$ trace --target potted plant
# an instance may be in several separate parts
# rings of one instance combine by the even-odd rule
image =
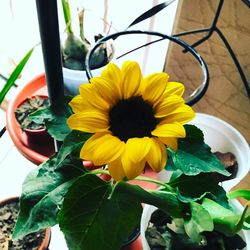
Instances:
[[[37,123],[30,118],[30,115],[34,112],[45,108],[49,106],[49,101],[48,96],[40,95],[36,95],[27,98],[21,102],[15,110],[14,114],[17,121],[23,132],[26,133],[29,143],[42,144],[47,143],[52,140],[46,129],[46,127],[43,121],[38,123]]]
[[[72,21],[69,3],[68,0],[62,0],[62,3],[66,28],[64,40],[62,43],[62,55],[63,69],[64,83],[67,93],[74,95],[78,94],[78,89],[80,84],[89,82],[85,72],[85,59],[88,52],[92,44],[87,40],[84,27],[86,11],[84,7],[78,8],[78,15],[79,35],[75,34],[72,27]],[[93,71],[93,76],[99,76],[103,68],[112,58],[114,53],[114,49],[112,43],[108,42],[98,48],[93,55],[90,62],[90,66]],[[95,34],[93,43],[102,38],[102,34]]]
[[[216,172],[226,176],[230,175],[205,142],[202,131],[194,125],[186,124],[196,116],[192,108],[185,104],[183,98],[184,86],[177,82],[170,82],[167,73],[155,73],[143,78],[139,65],[135,62],[124,62],[121,69],[111,62],[102,73],[101,77],[91,78],[91,84],[80,85],[80,95],[59,101],[57,107],[41,110],[32,116],[34,120],[45,119],[52,135],[62,141],[62,145],[57,153],[28,175],[24,182],[20,203],[21,208],[14,232],[14,237],[18,238],[37,230],[58,224],[65,237],[69,249],[93,250],[101,249],[110,250],[119,249],[140,223],[143,203],[155,206],[166,212],[170,218],[184,220],[188,237],[197,242],[201,242],[203,233],[216,231],[233,235],[242,229],[248,229],[249,215],[248,206],[239,214],[230,209],[228,199],[234,196],[241,196],[249,200],[249,190],[241,191],[228,195],[213,176]],[[159,173],[164,167],[173,171],[173,176],[169,183],[150,176],[141,175],[147,167]],[[148,190],[137,182],[157,184],[159,188]],[[91,160],[95,168],[89,168],[82,160]],[[222,220],[220,216],[222,210],[231,215]]]
[[[50,240],[51,229],[41,230],[36,233],[32,233],[17,241],[13,241],[12,236],[13,229],[16,221],[19,210],[19,197],[14,197],[0,201],[0,223],[1,227],[0,228],[0,249],[26,249],[43,250],[47,250]]]
[[[215,231],[201,233],[202,240],[198,242],[189,238],[185,231],[185,223],[179,219],[178,220],[172,220],[167,214],[153,206],[149,205],[146,205],[142,214],[141,227],[141,235],[143,248],[144,250],[157,249],[193,249],[191,250],[200,249],[242,249],[246,250],[249,249],[250,241],[250,232],[245,230],[240,231],[229,235],[225,227],[222,232]],[[240,203],[236,201],[230,201],[230,207],[237,215],[242,214],[244,208]],[[225,225],[228,216],[234,216],[231,210],[227,211],[221,208],[217,208],[217,215],[224,219]],[[197,227],[189,228],[189,234],[192,234],[191,230],[196,231]],[[202,217],[198,219],[206,219]],[[177,223],[177,227],[173,228]]]

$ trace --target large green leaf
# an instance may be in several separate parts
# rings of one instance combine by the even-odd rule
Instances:
[[[63,141],[67,135],[71,132],[71,129],[68,127],[67,122],[68,117],[72,114],[72,111],[68,103],[71,99],[71,97],[64,97],[63,100],[59,100],[51,106],[49,107],[35,112],[30,115],[30,118],[37,123],[45,123],[48,133],[55,139],[59,141]]]
[[[129,196],[123,193],[113,192],[112,198],[110,195],[113,187],[109,183],[102,180],[96,176],[91,174],[86,174],[78,179],[69,190],[64,200],[63,205],[58,217],[60,227],[65,236],[68,247],[71,250],[85,250],[102,249],[109,250],[120,249],[122,242],[128,238],[130,234],[139,224],[142,207],[139,202],[132,202]]]
[[[231,236],[238,232],[243,226],[246,217],[246,213],[248,208],[247,206],[243,212],[239,211],[233,211],[233,209],[228,209],[220,205],[214,201],[209,199],[205,198],[202,203],[201,205],[207,210],[212,218],[214,223],[215,229],[216,230],[221,232],[227,236]]]
[[[135,201],[136,201],[149,204],[157,207],[164,211],[168,214],[173,217],[181,217],[182,215],[182,208],[180,203],[177,198],[176,194],[163,189],[154,190],[150,191],[147,191],[140,187],[135,185],[132,185],[126,182],[120,182],[116,185],[115,189],[117,192],[122,193],[129,195],[129,197]]]
[[[197,141],[190,138],[179,140],[179,148],[177,152],[176,152],[170,148],[168,149],[168,153],[172,159],[172,163],[174,164],[174,169],[178,169],[182,171],[185,175],[196,175],[203,172],[217,172],[226,176],[229,176],[230,174],[219,160],[211,151],[211,148],[203,142]]]
[[[61,167],[58,169],[54,169],[54,157],[43,164],[41,168],[32,171],[27,177],[23,184],[22,194],[20,200],[20,211],[14,231],[13,237],[16,239],[24,236],[35,231],[55,225],[57,223],[56,218],[59,207],[63,200],[64,196],[68,189],[77,178],[84,173],[81,161],[67,159],[61,163]]]
[[[4,99],[6,95],[10,89],[14,84],[16,80],[22,71],[26,64],[32,54],[35,47],[34,47],[28,51],[28,52],[16,67],[6,82],[4,86],[0,92],[0,105]]]
[[[183,202],[189,202],[201,200],[202,198],[206,197],[210,198],[214,200],[223,206],[227,208],[228,208],[228,204],[227,197],[225,190],[217,183],[211,174],[207,173],[202,173],[196,176],[190,176],[182,175],[170,182],[171,183],[168,184],[177,189],[178,198]]]
[[[184,227],[187,234],[192,240],[196,242],[200,242],[202,238],[201,237],[201,233],[205,231],[209,231],[209,232],[213,231],[214,228],[213,221],[209,213],[199,204],[195,202],[191,202],[190,204],[190,208],[191,216],[189,219],[185,219],[184,222]]]
[[[57,157],[58,164],[60,164],[68,155],[75,156],[75,158],[79,158],[80,152],[81,149],[86,140],[90,138],[91,134],[82,132],[80,131],[73,130],[67,135],[62,145],[59,150]]]
[[[194,141],[200,142],[204,142],[204,136],[202,130],[201,130],[197,127],[194,125],[187,124],[185,125],[184,126],[186,133],[186,138],[196,140]]]

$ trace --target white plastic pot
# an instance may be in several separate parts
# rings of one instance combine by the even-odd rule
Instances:
[[[67,93],[74,96],[79,94],[79,87],[80,85],[85,83],[89,83],[86,73],[86,71],[77,70],[73,70],[63,67],[63,75],[64,85],[66,92]],[[94,78],[95,77],[100,76],[102,71],[104,70],[106,66],[93,70],[91,70],[91,72]]]
[[[219,151],[224,153],[226,152],[230,152],[234,154],[237,160],[238,164],[238,171],[236,176],[234,179],[222,182],[223,189],[229,190],[233,187],[237,185],[249,172],[250,168],[250,151],[248,143],[238,130],[226,122],[214,116],[200,113],[197,113],[195,119],[190,122],[190,124],[194,124],[203,131],[204,135],[204,139],[206,143],[210,146],[213,152]],[[168,181],[172,172],[165,170],[160,173],[158,179]]]
[[[149,205],[145,205],[143,211],[141,219],[141,225],[140,223],[141,233],[141,238],[143,250],[150,250],[150,248],[147,241],[145,237],[145,232],[148,226],[151,215],[157,208],[153,206]],[[247,245],[243,250],[250,250],[250,231],[242,230],[239,233]],[[239,211],[240,212],[244,211],[243,210],[243,206],[236,200],[231,203],[232,207]]]

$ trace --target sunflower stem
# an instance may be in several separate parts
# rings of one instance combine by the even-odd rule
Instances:
[[[156,184],[160,186],[162,186],[168,190],[168,191],[173,192],[174,190],[171,186],[158,180],[143,176],[139,176],[134,179],[140,181],[145,181],[150,182]]]
[[[96,175],[99,174],[105,174],[110,175],[109,171],[107,170],[102,169],[98,169],[96,170],[90,171],[91,173]]]

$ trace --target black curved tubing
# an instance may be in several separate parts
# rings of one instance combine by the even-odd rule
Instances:
[[[175,37],[164,34],[157,32],[150,31],[130,30],[125,30],[127,31],[123,31],[108,35],[99,40],[94,46],[88,53],[86,57],[85,63],[86,67],[86,74],[89,80],[93,77],[92,76],[90,68],[90,60],[94,52],[100,45],[109,40],[112,39],[114,40],[120,36],[132,34],[142,34],[153,35],[161,37],[165,39],[167,39],[181,46],[187,51],[189,52],[196,58],[200,65],[204,76],[204,79],[200,86],[186,99],[186,104],[190,105],[191,106],[198,102],[204,95],[206,92],[208,88],[209,82],[209,75],[208,68],[206,64],[200,55],[189,45],[183,41]]]

